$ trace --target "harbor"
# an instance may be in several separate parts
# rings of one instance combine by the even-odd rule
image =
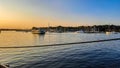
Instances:
[[[120,0],[0,0],[0,68],[120,68]]]
[[[33,27],[30,29],[0,29],[0,32],[5,31],[10,31],[25,32],[30,32],[34,34],[45,34],[46,32],[53,33],[66,33],[70,32],[81,33],[90,33],[88,34],[93,33],[102,33],[111,34],[115,34],[120,33],[120,26],[118,25],[95,25],[91,26],[80,26],[74,27],[76,26],[72,27],[66,26],[67,27],[62,26],[58,26],[52,27],[54,26],[42,27]]]
[[[102,66],[103,68],[105,64],[107,68],[109,65],[113,64],[113,67],[118,61],[115,60],[118,59],[119,59],[119,40],[115,40],[112,38],[119,38],[120,36],[120,34],[113,34],[107,35],[103,33],[104,34],[92,33],[94,34],[84,33],[86,34],[80,33],[73,33],[75,32],[67,33],[46,33],[45,35],[33,34],[30,32],[24,32],[6,31],[5,33],[5,31],[0,34],[0,36],[0,41],[1,45],[0,47],[20,47],[22,46],[23,48],[18,49],[14,48],[11,49],[11,48],[4,49],[0,48],[1,57],[0,56],[1,63],[8,64],[13,68],[22,68],[26,67],[27,68],[32,67],[36,68],[43,67],[49,68],[54,66],[54,68],[67,67],[73,67],[77,68],[82,67],[97,67]],[[74,44],[68,45],[62,45],[53,46],[51,44],[61,44],[75,42],[79,42],[92,41],[95,40],[102,40],[106,42],[98,42],[94,41],[95,43]],[[113,41],[105,41],[105,39],[113,39]],[[29,48],[24,48],[24,45],[25,46],[32,46]],[[8,41],[12,41],[8,43],[4,43]],[[46,45],[51,45],[51,46],[44,46]],[[109,61],[109,63],[107,64],[105,63]],[[7,37],[12,37],[8,39],[7,38]],[[15,36],[16,38],[16,39],[14,38]],[[5,38],[3,39],[1,39],[1,38]],[[16,41],[16,42],[13,41],[17,40]],[[16,61],[16,62],[13,61],[17,60]],[[98,61],[102,60],[101,61],[101,62]],[[116,65],[119,66],[119,64]],[[95,64],[97,65],[92,65]],[[35,45],[35,49],[34,47]],[[6,57],[4,57],[5,55]],[[7,57],[7,59],[5,58]],[[61,65],[60,63],[61,61]],[[114,63],[115,61],[116,63]],[[112,56],[113,55],[115,56]],[[105,58],[102,58],[103,57]],[[115,58],[116,56],[116,59]],[[110,58],[112,59],[109,59]],[[62,60],[63,59],[65,60]]]

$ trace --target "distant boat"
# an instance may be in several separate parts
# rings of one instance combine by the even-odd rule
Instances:
[[[118,32],[112,31],[110,31],[110,26],[108,26],[108,31],[106,31],[106,33],[107,35],[112,34],[118,34]]]
[[[84,33],[84,31],[80,30],[81,31],[76,31],[76,33]]]
[[[43,34],[47,33],[43,30],[39,28],[37,29],[32,29],[32,33],[35,34]]]
[[[117,34],[117,32],[113,31],[112,32],[108,31],[106,33],[107,35],[112,34]]]

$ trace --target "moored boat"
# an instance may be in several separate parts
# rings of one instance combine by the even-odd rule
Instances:
[[[76,31],[76,33],[84,33],[84,31],[80,30],[82,31]]]
[[[45,34],[46,33],[45,30],[38,28],[33,28],[32,31],[33,34]]]
[[[112,32],[108,31],[106,33],[107,35],[112,34],[117,34],[117,32],[113,31]]]

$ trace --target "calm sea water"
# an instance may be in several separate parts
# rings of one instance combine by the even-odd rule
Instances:
[[[55,46],[47,47],[29,48],[24,48],[0,49],[0,63],[10,64],[11,68],[120,68],[120,42],[119,40],[117,41],[101,42],[97,43],[81,44],[73,45]],[[112,34],[108,35],[104,34],[88,34],[70,33],[48,33],[45,35],[41,35],[33,34],[29,32],[28,33],[24,32],[14,32],[10,31],[12,32],[4,32],[0,33],[0,47],[15,46],[32,46],[49,44],[64,43],[86,41],[96,40],[105,39],[116,38],[120,37],[120,34]]]

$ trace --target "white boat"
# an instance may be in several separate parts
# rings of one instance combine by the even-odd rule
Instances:
[[[107,35],[112,34],[117,34],[117,32],[113,31],[112,32],[108,31],[106,33]]]
[[[44,30],[40,29],[33,29],[32,32],[34,34],[45,34],[46,32]]]
[[[76,31],[76,33],[84,33],[84,31],[80,30],[82,31]]]

